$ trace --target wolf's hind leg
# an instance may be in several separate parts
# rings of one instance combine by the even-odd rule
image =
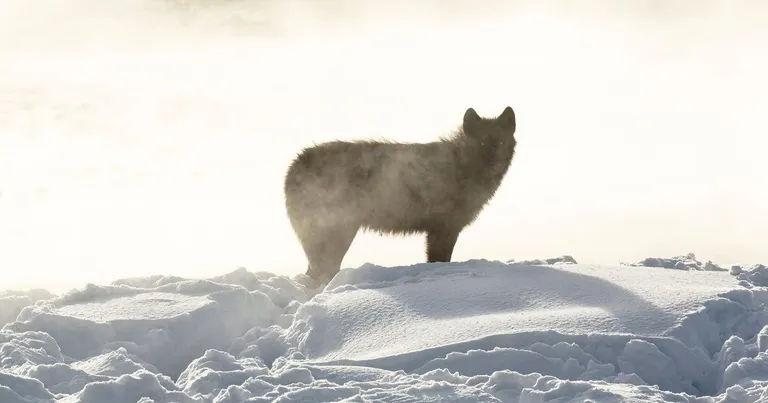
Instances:
[[[328,283],[340,270],[341,263],[357,233],[359,227],[347,224],[330,227],[314,229],[311,236],[307,237],[306,241],[302,239],[302,244],[309,261],[309,266],[306,274],[310,277],[319,282]]]

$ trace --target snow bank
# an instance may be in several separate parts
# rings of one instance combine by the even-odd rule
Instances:
[[[0,291],[0,326],[12,321],[18,316],[22,309],[39,301],[46,300],[56,297],[53,294],[45,290],[35,289],[27,291],[16,291],[12,290]]]
[[[300,274],[294,278],[241,270],[205,280],[163,276],[123,279],[106,286],[89,285],[61,296],[30,297],[6,310],[8,322],[0,331],[0,402],[143,402],[216,402],[382,401],[537,402],[572,400],[623,401],[754,402],[768,395],[768,290],[761,284],[767,273],[764,266],[727,271],[703,269],[692,254],[681,260],[688,270],[666,270],[679,265],[657,258],[659,267],[598,266],[581,264],[568,255],[553,259],[501,262],[479,260],[394,267],[366,266],[342,270],[323,291],[308,288],[309,280]]]
[[[563,255],[558,257],[545,259],[543,260],[539,259],[516,261],[513,259],[507,261],[508,264],[529,265],[542,265],[565,264],[577,264],[577,262],[572,256],[568,255]]]
[[[730,272],[742,281],[742,285],[749,288],[753,286],[758,286],[763,287],[768,286],[768,267],[761,264],[757,264],[744,268],[742,266],[736,265],[732,266]]]
[[[224,276],[207,280],[189,280],[169,277],[120,280],[109,286],[89,285],[83,289],[70,292],[60,297],[22,309],[15,322],[5,326],[5,330],[13,332],[40,331],[53,336],[63,354],[76,360],[87,360],[102,353],[119,349],[138,359],[137,364],[147,368],[156,368],[158,372],[177,378],[190,362],[210,349],[226,350],[233,341],[253,328],[267,328],[275,324],[289,325],[291,321],[289,317],[296,305],[289,305],[289,300],[301,302],[306,300],[308,291],[299,284],[271,276],[252,274],[242,269]]]
[[[703,263],[697,260],[695,254],[691,253],[687,253],[689,254],[666,258],[650,257],[638,262],[627,264],[631,266],[654,267],[671,269],[686,270],[722,271],[726,271],[726,269],[710,261],[707,261]]]

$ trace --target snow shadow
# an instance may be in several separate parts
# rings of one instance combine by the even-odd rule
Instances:
[[[371,287],[388,295],[414,314],[433,319],[446,319],[500,314],[531,315],[550,318],[552,324],[546,328],[557,329],[559,322],[568,323],[568,327],[576,326],[614,333],[636,334],[645,336],[660,335],[677,324],[682,319],[664,310],[648,300],[626,288],[601,278],[549,266],[520,265],[486,261],[470,261],[450,264],[425,264],[388,270],[404,270],[399,279]],[[410,272],[412,268],[419,266],[419,272]],[[597,308],[607,314],[601,315],[593,308]],[[520,319],[530,324],[530,320]],[[582,318],[586,323],[579,323]]]

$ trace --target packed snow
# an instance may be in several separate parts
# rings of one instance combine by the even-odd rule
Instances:
[[[635,263],[601,266],[577,263],[573,257],[502,262],[482,260],[389,267],[370,264],[342,270],[325,288],[317,287],[304,274],[291,277],[240,269],[215,278],[193,279],[165,276],[123,279],[108,285],[89,285],[57,297],[43,290],[0,292],[0,403],[153,402],[420,402],[534,402],[597,401],[752,402],[768,400],[768,273],[764,265],[733,265],[728,269],[690,254],[672,258],[651,258]]]

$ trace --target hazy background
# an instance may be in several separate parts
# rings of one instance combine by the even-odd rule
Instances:
[[[156,274],[211,276],[242,267],[291,275],[305,271],[306,260],[287,220],[283,204],[282,179],[289,162],[302,147],[327,140],[381,137],[414,142],[430,142],[458,125],[467,106],[489,117],[511,105],[518,115],[518,154],[495,199],[459,239],[453,258],[525,259],[571,254],[584,263],[611,263],[691,252],[720,263],[768,263],[768,171],[767,144],[768,5],[765,1],[704,0],[654,1],[492,1],[244,0],[240,1],[90,0],[3,0],[0,11],[0,288],[45,287],[57,292],[89,282],[104,283],[120,277]],[[343,263],[344,268],[368,262],[387,265],[423,262],[423,237],[395,238],[359,233]]]

